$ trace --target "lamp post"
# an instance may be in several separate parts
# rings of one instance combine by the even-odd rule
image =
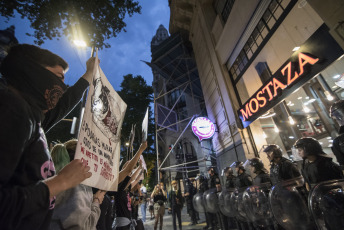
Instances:
[[[78,128],[76,133],[76,137],[77,139],[80,131],[80,129],[82,120],[85,108],[87,98],[88,90],[89,89],[86,89],[83,95],[82,101],[81,104],[79,119],[78,126],[77,126]],[[83,40],[74,39],[73,42],[76,47],[83,48],[87,47],[87,45],[85,41]],[[92,45],[91,50],[91,57],[95,56],[94,55],[94,48]]]
[[[129,146],[129,142],[126,142],[125,145],[127,149],[127,162],[129,160],[128,151]]]

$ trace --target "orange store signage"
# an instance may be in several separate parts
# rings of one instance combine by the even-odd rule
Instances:
[[[246,102],[243,105],[239,110],[239,116],[242,120],[244,122],[248,120],[257,113],[265,108],[269,103],[271,101],[277,98],[281,95],[283,91],[291,87],[298,82],[298,80],[306,75],[308,69],[319,61],[319,58],[313,57],[312,55],[300,52],[298,55],[298,60],[295,62],[290,62],[285,65],[267,82]]]
[[[303,45],[302,43],[300,50],[296,52],[272,75],[270,79],[265,82],[237,111],[237,113],[242,122],[243,128],[246,128],[251,123],[283,100],[319,73],[336,60],[343,55],[344,51],[333,38],[329,33],[329,28],[324,24],[315,31],[315,32]]]

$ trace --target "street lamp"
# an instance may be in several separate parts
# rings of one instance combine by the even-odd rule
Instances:
[[[87,97],[88,90],[86,90],[83,95],[81,106],[79,119],[77,133],[76,132],[76,137],[77,139],[80,131],[80,129],[82,120],[85,108]],[[79,48],[83,48],[87,47],[87,43],[84,40],[80,39],[74,39],[73,42],[75,46]],[[95,56],[94,55],[94,48],[92,45],[91,50],[91,57]]]
[[[81,40],[73,40],[73,43],[78,47],[86,47],[87,45],[85,41]]]
[[[126,142],[125,145],[127,149],[127,162],[129,159],[128,153],[129,155],[128,150],[129,146],[129,142]]]

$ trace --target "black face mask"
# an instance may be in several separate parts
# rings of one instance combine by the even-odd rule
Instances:
[[[8,83],[16,89],[25,97],[29,97],[31,102],[36,106],[43,111],[49,110],[55,107],[58,101],[64,92],[67,88],[65,84],[53,73],[35,62],[24,56],[13,55],[9,54],[4,60],[1,66],[1,72]]]

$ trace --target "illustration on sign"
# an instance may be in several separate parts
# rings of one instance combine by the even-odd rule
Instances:
[[[215,127],[214,123],[209,120],[208,118],[204,117],[198,117],[197,119],[196,117],[192,123],[192,130],[194,134],[198,137],[199,141],[201,141],[204,139],[208,139],[212,137],[214,135],[215,131]]]
[[[127,106],[110,84],[105,75],[99,66],[98,61],[96,61],[93,76],[93,82],[90,86],[85,108],[85,113],[82,120],[78,140],[78,144],[76,150],[75,159],[81,159],[82,162],[90,167],[91,177],[82,182],[83,184],[103,190],[108,191],[117,191],[119,170],[120,150],[120,132]]]

